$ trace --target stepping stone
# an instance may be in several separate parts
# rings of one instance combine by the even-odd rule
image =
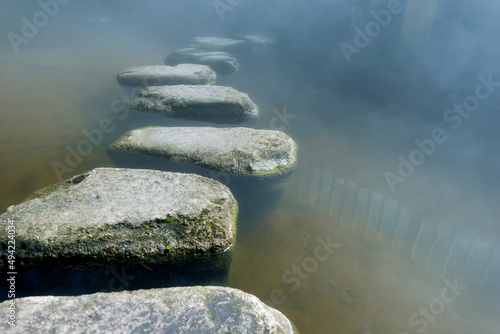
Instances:
[[[250,44],[253,48],[260,49],[267,49],[271,47],[274,43],[272,40],[266,37],[261,36],[257,35],[246,35],[241,37]]]
[[[168,117],[218,123],[241,123],[253,119],[258,118],[259,114],[258,108],[246,94],[238,91],[230,87],[211,85],[200,86],[192,85],[179,85],[175,86],[158,86],[148,87],[141,90],[132,98],[126,102],[126,106],[140,111],[160,114]]]
[[[238,189],[233,189],[233,184],[237,188],[243,182],[246,188],[250,185],[259,186],[277,186],[283,183],[295,167],[297,150],[295,142],[287,135],[280,131],[264,130],[257,130],[249,128],[173,127],[147,127],[133,130],[125,134],[110,146],[108,153],[117,165],[138,168],[150,168],[195,173],[214,178],[225,184],[229,184],[233,192]]]
[[[118,83],[123,86],[140,86],[145,87],[150,86],[173,85],[203,85],[214,84],[216,80],[216,74],[207,65],[185,64],[180,64],[176,66],[157,65],[159,66],[144,66],[128,68],[120,72],[117,76]]]
[[[237,289],[215,286],[197,286],[193,287],[184,287],[115,292],[76,296],[60,296],[28,297],[16,299],[15,308],[16,327],[8,324],[9,316],[9,300],[0,304],[3,320],[0,325],[0,331],[6,333],[146,333],[265,333],[299,334],[289,320],[279,311],[266,305],[256,297]]]
[[[219,75],[230,75],[239,70],[239,62],[231,55],[227,53],[219,51],[210,51],[193,48],[186,48],[174,52],[167,56],[164,62],[167,65],[176,65],[184,63],[200,64],[209,66]]]
[[[228,188],[216,181],[196,175],[163,172],[152,170],[135,170],[108,168],[98,168],[37,192],[24,202],[10,207],[0,217],[1,233],[5,234],[9,225],[14,225],[16,233],[16,265],[25,268],[37,267],[47,261],[58,265],[89,264],[155,259],[163,257],[167,260],[176,255],[214,254],[226,251],[234,243],[237,203]],[[1,249],[8,249],[5,235],[0,242]],[[4,252],[2,256],[3,263],[8,263]]]
[[[234,52],[238,52],[247,51],[249,47],[248,42],[241,40],[236,40],[227,38],[215,37],[194,37],[190,42],[188,46],[191,48],[193,48],[213,51]]]

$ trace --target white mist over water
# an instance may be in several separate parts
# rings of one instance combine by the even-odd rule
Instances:
[[[261,119],[251,126],[268,129],[277,109],[295,115],[282,127],[299,145],[299,166],[290,179],[280,204],[259,222],[240,217],[235,255],[227,284],[258,296],[263,300],[272,300],[272,291],[282,291],[274,306],[288,316],[303,333],[494,333],[499,324],[493,316],[500,308],[488,305],[473,291],[463,291],[450,303],[439,302],[447,283],[408,257],[379,242],[372,242],[345,227],[347,223],[329,214],[331,202],[321,206],[310,190],[299,192],[302,182],[313,183],[316,173],[356,184],[356,191],[364,187],[411,209],[415,216],[426,217],[493,245],[500,245],[499,119],[497,114],[500,88],[493,85],[491,94],[455,128],[442,117],[457,104],[465,104],[468,97],[474,96],[481,77],[500,83],[499,47],[497,41],[499,8],[495,2],[438,1],[427,46],[401,46],[398,40],[405,13],[394,15],[388,25],[347,62],[339,46],[343,41],[354,45],[356,29],[375,19],[370,11],[386,10],[390,1],[345,2],[329,1],[243,1],[223,13],[223,21],[210,1],[71,1],[61,6],[27,43],[19,44],[17,54],[7,36],[11,32],[23,36],[23,16],[33,23],[33,16],[42,9],[37,3],[2,2],[1,9],[0,74],[0,206],[3,211],[38,189],[59,181],[51,163],[66,161],[69,147],[74,149],[85,137],[81,132],[96,129],[103,118],[109,118],[114,126],[81,162],[63,176],[69,177],[92,168],[113,165],[106,153],[107,146],[127,130],[148,125],[175,125],[172,119],[132,111],[122,120],[111,106],[124,92],[114,77],[125,67],[161,64],[168,53],[185,46],[191,37],[208,35],[230,37],[240,34],[263,34],[277,41],[272,49],[240,58],[241,70],[230,77],[220,77],[217,82],[247,93],[261,109]],[[391,190],[384,175],[387,171],[398,175],[399,155],[409,161],[418,141],[429,139],[438,127],[448,139],[436,144],[432,154],[424,154],[424,161]],[[305,258],[314,258],[318,237],[328,237],[340,245],[330,257],[308,271],[293,274],[293,266],[303,266]],[[445,291],[443,299],[451,300],[453,295]],[[431,316],[423,316],[426,308]]]

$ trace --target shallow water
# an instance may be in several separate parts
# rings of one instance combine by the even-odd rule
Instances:
[[[499,178],[497,96],[485,102],[479,110],[454,131],[442,121],[441,115],[455,101],[460,102],[474,91],[477,81],[466,82],[462,91],[452,90],[403,94],[399,90],[389,99],[378,99],[360,94],[355,95],[314,82],[264,52],[241,60],[241,70],[233,76],[218,78],[218,84],[232,86],[248,94],[261,109],[261,118],[250,126],[267,129],[278,126],[295,139],[299,148],[298,164],[278,205],[267,212],[259,214],[259,208],[240,215],[233,261],[225,284],[256,295],[288,316],[302,333],[495,333],[499,324],[495,316],[500,312],[500,304],[466,288],[448,304],[435,302],[455,277],[442,276],[408,255],[394,250],[382,231],[375,240],[355,232],[347,206],[332,213],[333,189],[326,180],[341,179],[353,186],[357,194],[364,188],[411,210],[418,225],[424,217],[495,246],[500,245],[499,205],[500,195]],[[178,125],[184,122],[133,111],[115,112],[125,92],[116,82],[115,75],[126,67],[161,63],[166,55],[183,46],[189,37],[205,31],[190,20],[182,32],[170,31],[160,38],[161,33],[143,28],[135,30],[115,15],[113,20],[103,19],[111,14],[99,7],[80,17],[91,21],[74,21],[61,14],[16,54],[5,39],[0,42],[0,142],[0,212],[38,189],[92,168],[113,165],[106,153],[107,146],[129,129],[150,125]],[[393,193],[384,179],[384,172],[397,170],[399,154],[406,157],[416,148],[414,140],[427,138],[436,127],[443,128],[448,137]],[[111,119],[113,128],[82,157],[80,164],[58,173],[54,169],[53,162],[65,163],[69,149],[77,149],[86,138],[81,132],[96,129],[103,118]],[[15,18],[32,13],[31,9],[13,11],[13,19],[2,27],[2,36],[22,23]],[[315,250],[327,239],[336,245],[332,253],[321,253],[324,260],[315,259]],[[426,319],[417,313],[421,308],[445,306]],[[498,284],[491,289],[493,298],[500,297]],[[291,114],[289,119],[276,121],[277,114]],[[73,16],[81,4],[76,4],[67,11]],[[298,274],[293,272],[294,265],[306,267]],[[483,71],[476,74],[486,76],[491,72]]]

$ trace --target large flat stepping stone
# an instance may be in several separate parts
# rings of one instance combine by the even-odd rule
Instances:
[[[176,66],[168,66],[164,65],[131,67],[120,72],[117,76],[118,83],[123,86],[141,86],[145,87],[150,86],[175,85],[203,85],[214,84],[216,80],[216,76],[215,72],[205,65],[187,64],[180,64]]]
[[[40,191],[23,203],[9,207],[0,217],[1,249],[7,249],[7,225],[14,225],[16,233],[16,265],[25,268],[34,267],[47,261],[59,264],[91,264],[116,261],[121,262],[136,259],[146,260],[163,256],[167,258],[178,255],[220,253],[228,249],[234,241],[237,203],[227,187],[213,180],[196,175],[163,172],[152,170],[98,168]]]
[[[186,48],[174,52],[167,56],[164,62],[167,65],[176,65],[185,63],[200,64],[209,66],[219,75],[230,75],[238,71],[240,65],[236,59],[230,54],[219,51],[211,51],[194,48]]]
[[[188,46],[191,48],[195,48],[199,49],[216,51],[231,52],[240,52],[248,50],[249,46],[247,42],[243,40],[236,40],[227,38],[217,37],[194,37],[190,42]]]
[[[178,85],[176,86],[157,86],[149,87],[139,90],[135,96],[125,103],[127,106],[140,111],[159,114],[169,117],[174,118],[221,123],[241,123],[253,119],[258,118],[259,114],[258,108],[246,94],[238,91],[230,87],[211,85],[200,86],[192,85]]]
[[[149,168],[170,171],[194,173],[215,179],[228,186],[237,199],[253,200],[256,204],[267,195],[276,197],[283,189],[285,182],[295,167],[297,150],[295,142],[287,135],[279,131],[258,130],[247,128],[175,127],[147,127],[129,131],[111,145],[108,150],[108,154],[117,166],[135,168]],[[270,203],[271,199],[264,201]],[[262,196],[256,196],[259,192]]]
[[[16,327],[8,324],[9,300],[0,304],[3,320],[0,325],[0,331],[6,333],[146,333],[206,333],[269,333],[292,334],[298,332],[288,319],[279,311],[266,305],[256,297],[237,289],[213,286],[184,287],[117,292],[65,297],[54,296],[21,298],[16,300]]]

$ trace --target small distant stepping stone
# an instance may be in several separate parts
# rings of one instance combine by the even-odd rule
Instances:
[[[21,204],[9,207],[0,217],[0,226],[4,232],[11,223],[16,227],[16,267],[28,268],[43,265],[45,261],[68,264],[91,264],[155,259],[162,256],[216,253],[223,252],[234,243],[237,203],[227,187],[212,179],[190,174],[171,173],[152,170],[98,168],[50,187],[43,189]],[[7,249],[7,240],[0,242],[3,249]],[[7,263],[6,252],[2,257],[3,263]]]
[[[266,37],[261,36],[257,35],[246,35],[241,37],[246,41],[253,47],[257,49],[266,49],[272,46],[274,43],[272,40]]]
[[[232,52],[238,52],[245,51],[248,47],[248,42],[241,40],[236,40],[227,38],[215,37],[194,37],[190,42],[188,46],[192,48],[215,51]]]
[[[238,91],[230,87],[211,85],[200,86],[192,85],[179,85],[175,86],[158,86],[148,87],[138,91],[136,95],[125,103],[128,107],[145,112],[161,114],[167,117],[221,123],[240,123],[260,117],[258,108],[246,94]]]
[[[215,72],[205,65],[189,64],[180,64],[176,66],[157,65],[159,66],[144,66],[128,68],[120,72],[117,76],[118,83],[123,86],[141,86],[145,87],[150,86],[173,85],[203,85],[214,84],[216,80],[216,76]]]
[[[193,172],[212,177],[221,176],[217,173],[226,173],[230,179],[240,176],[240,179],[259,181],[284,180],[295,167],[297,150],[295,141],[283,132],[270,130],[259,130],[248,128],[174,127],[148,127],[133,130],[125,134],[111,145],[108,152],[117,165],[134,163],[130,156],[119,155],[127,153],[137,157],[137,166],[130,167],[144,166],[140,168],[172,168],[177,171]],[[153,158],[149,162],[146,156]]]
[[[240,65],[236,59],[231,55],[227,53],[219,51],[210,51],[193,48],[186,48],[174,52],[167,56],[164,62],[167,65],[176,65],[185,63],[200,64],[210,66],[218,75],[230,75],[238,71]]]

